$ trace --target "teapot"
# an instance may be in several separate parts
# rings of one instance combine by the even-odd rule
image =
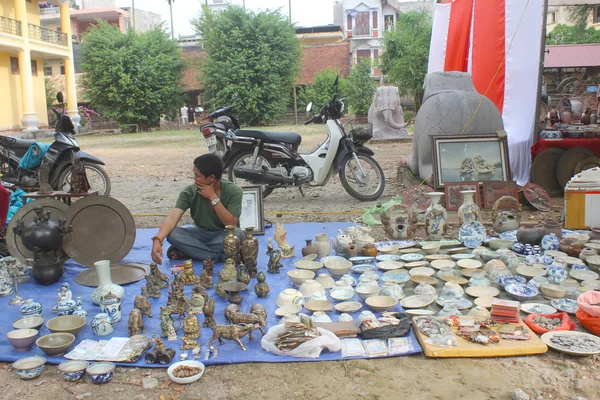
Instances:
[[[354,239],[354,245],[355,243],[358,248],[358,252],[362,252],[363,246],[368,243],[373,244],[375,243],[375,239],[366,233],[364,233]]]
[[[336,238],[337,239],[331,238],[332,247],[337,255],[341,255],[345,254],[346,248],[347,250],[348,245],[352,244],[352,237],[349,235],[343,233],[342,230],[338,230],[339,233]]]

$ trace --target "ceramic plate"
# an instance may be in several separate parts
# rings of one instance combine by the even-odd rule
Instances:
[[[517,239],[517,231],[515,230],[510,230],[512,231],[507,231],[500,234],[499,233],[499,238],[503,240],[509,240],[516,241]]]
[[[399,258],[403,261],[407,262],[411,262],[420,261],[424,259],[424,256],[420,254],[413,253],[411,254],[404,254]]]
[[[472,286],[465,289],[465,292],[472,297],[494,297],[498,296],[500,292],[497,288],[490,286]]]
[[[459,229],[459,240],[463,243],[468,240],[473,240],[481,243],[485,240],[487,232],[484,226],[479,222],[475,221],[471,221],[471,222],[463,224]]]
[[[318,257],[317,254],[310,254],[308,255],[303,257],[298,260],[299,261],[314,261]]]
[[[468,284],[469,281],[465,278],[457,276],[443,276],[439,279],[441,279],[446,282],[455,282],[459,284],[459,285],[463,285]]]
[[[347,301],[345,302],[339,303],[334,306],[335,310],[339,312],[346,313],[352,313],[358,311],[362,308],[362,304],[360,302],[352,301]]]
[[[351,267],[351,271],[355,273],[361,274],[369,270],[375,270],[376,266],[371,264],[363,264],[359,265],[354,265]]]
[[[489,309],[492,307],[492,301],[496,300],[496,298],[494,297],[487,296],[483,296],[475,299],[474,302],[477,306],[481,306],[486,308]]]
[[[404,265],[404,268],[408,268],[409,269],[419,267],[425,267],[429,265],[430,264],[426,261],[416,261],[414,262],[405,263]]]
[[[299,313],[302,309],[302,305],[294,304],[295,305],[290,305],[277,308],[275,311],[275,315],[282,317],[289,314],[295,314]]]
[[[400,257],[399,255],[391,254],[381,254],[376,257],[376,260],[380,262],[387,261],[396,261],[400,259]]]
[[[557,351],[567,354],[579,356],[587,356],[596,354],[600,354],[600,338],[594,335],[583,332],[569,331],[554,331],[545,333],[541,337],[542,341],[549,347]],[[567,336],[576,336],[594,341],[597,345],[596,346],[596,350],[587,352],[574,351],[564,347],[560,346],[560,347],[553,343],[551,339],[556,335]]]
[[[460,268],[467,269],[476,269],[480,268],[483,264],[479,261],[471,259],[462,259],[457,262],[457,264]]]
[[[521,311],[522,311],[528,314],[534,313],[539,314],[553,314],[557,312],[555,308],[549,305],[540,303],[521,303]]]
[[[452,248],[447,250],[447,253],[450,254],[456,254],[463,253],[469,250],[467,247],[455,247],[457,248]]]
[[[365,256],[359,256],[355,257],[349,258],[349,261],[351,261],[353,265],[372,264],[375,259],[375,257]]]
[[[394,271],[388,271],[382,275],[381,280],[384,282],[390,281],[395,282],[401,285],[402,285],[408,281],[411,277],[408,273],[404,272]]]
[[[550,256],[553,257],[565,257],[569,256],[565,253],[561,251],[553,250],[549,250],[545,251],[545,254]]]
[[[566,256],[568,257],[564,257],[564,261],[566,262],[568,266],[579,264],[583,263],[582,262],[580,259],[572,257]]]
[[[404,313],[408,315],[415,316],[433,315],[436,313],[435,312],[431,310],[411,309],[406,309],[408,310],[404,310]]]
[[[433,302],[433,298],[431,296],[423,295],[413,295],[404,298],[400,302],[401,307],[410,309],[411,308],[422,308],[427,306]]]
[[[587,280],[596,280],[600,277],[599,276],[596,272],[584,269],[580,269],[576,270],[571,270],[570,273],[571,277],[572,277],[580,281]]]
[[[418,253],[422,250],[418,248],[405,248],[407,249],[402,249],[398,251],[401,254],[411,254]]]
[[[411,281],[417,284],[426,283],[431,285],[435,285],[438,281],[437,279],[431,276],[421,275],[414,275],[410,277]]]
[[[501,286],[505,286],[511,284],[526,284],[526,280],[524,277],[517,275],[504,275],[506,276],[501,276],[497,278],[497,283]]]
[[[464,253],[460,254],[454,254],[450,257],[453,259],[457,261],[469,259],[473,259],[475,257],[473,254],[469,254]]]
[[[431,266],[431,267],[436,268],[434,269],[440,270],[447,267],[453,268],[457,265],[454,261],[450,260],[435,260],[430,262]]]
[[[149,265],[138,263],[111,263],[110,268],[112,282],[119,285],[123,285],[139,281],[145,278],[145,275],[150,273],[150,269]],[[76,275],[74,279],[75,282],[83,286],[93,287],[97,287],[99,283],[98,277],[95,269],[90,268],[83,271]]]
[[[382,246],[378,248],[378,250],[379,252],[385,255],[395,255],[395,253],[397,253],[399,249],[398,246]]]
[[[326,312],[331,310],[334,306],[331,302],[324,300],[309,300],[303,304],[304,308],[305,308],[309,311],[313,312],[320,311]]]
[[[541,277],[546,275],[546,270],[540,267],[525,265],[520,265],[520,266],[516,268],[516,272],[521,275],[530,278],[537,277]]]
[[[532,183],[527,183],[523,188],[523,193],[528,202],[535,208],[543,212],[547,212],[552,210],[553,204],[551,198],[547,192],[541,187],[537,185]],[[562,140],[558,138],[557,140]]]
[[[411,276],[416,275],[418,275],[433,276],[435,272],[432,268],[426,267],[417,267],[410,270],[409,273]]]
[[[450,255],[444,254],[436,254],[434,255],[426,255],[425,258],[428,262],[439,260],[447,260],[451,258]]]
[[[574,300],[566,298],[558,298],[560,299],[555,299],[551,300],[551,305],[560,311],[566,312],[570,314],[574,314],[577,312],[578,308],[577,302]]]
[[[384,271],[388,271],[397,270],[403,268],[404,264],[404,263],[396,261],[382,261],[377,263],[377,268]]]
[[[445,297],[439,296],[435,301],[439,306],[444,307],[448,305],[453,306],[459,310],[467,309],[472,307],[472,302],[466,298],[456,297]]]
[[[461,269],[460,272],[464,277],[471,278],[473,273],[477,270],[475,269]]]
[[[375,243],[376,248],[378,249],[382,247],[389,246],[394,246],[400,249],[413,247],[417,245],[417,242],[414,240],[392,240],[390,241],[382,241]]]

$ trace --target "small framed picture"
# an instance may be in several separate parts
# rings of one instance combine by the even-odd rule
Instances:
[[[518,187],[516,181],[492,181],[488,182],[483,182],[483,195],[484,207],[482,208],[488,209],[492,209],[495,202],[499,199],[504,196],[510,196],[518,199]]]
[[[461,191],[470,190],[474,190],[475,194],[473,200],[477,206],[481,206],[479,183],[475,182],[446,182],[444,186],[445,197],[446,203],[446,209],[449,211],[456,211],[461,206],[463,201],[463,197],[460,193]]]
[[[248,227],[254,227],[254,235],[261,235],[265,233],[264,222],[264,213],[263,206],[262,187],[260,186],[247,186],[243,188],[242,208],[240,218],[240,228],[244,229]]]

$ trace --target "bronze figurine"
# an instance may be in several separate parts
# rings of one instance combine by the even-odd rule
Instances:
[[[159,266],[155,263],[151,263],[150,266],[150,270],[151,276],[157,280],[158,280],[159,284],[157,285],[161,287],[161,289],[168,287],[170,283],[170,278],[160,271]]]
[[[205,288],[212,288],[213,286],[213,278],[211,275],[210,276],[206,270],[203,270],[200,276],[199,280],[201,285]]]
[[[262,271],[258,273],[257,278],[258,283],[254,286],[254,290],[257,296],[257,297],[262,298],[266,297],[270,291],[270,287],[269,286],[267,282],[266,284],[266,278],[265,274]]]
[[[213,343],[216,338],[220,344],[224,344],[223,339],[236,341],[239,345],[245,352],[246,348],[240,340],[242,338],[247,335],[248,335],[251,341],[253,338],[252,331],[260,328],[258,324],[241,325],[214,325],[214,323],[211,327],[213,334],[209,341],[209,348],[214,351]]]
[[[249,284],[251,279],[246,267],[245,264],[240,264],[239,267],[237,275],[237,282],[245,283],[247,285]]]
[[[150,318],[152,318],[151,304],[150,303],[146,297],[142,295],[140,295],[135,297],[134,302],[134,308],[140,310],[142,314],[146,315]],[[145,287],[142,287],[142,292],[144,292]]]
[[[184,324],[182,329],[185,334],[184,337],[191,339],[197,339],[201,336],[201,332],[199,323],[197,318],[195,314],[190,313],[185,319]]]
[[[225,308],[225,317],[228,322],[234,324],[256,324],[258,327],[254,329],[259,329],[264,336],[265,333],[262,328],[262,326],[266,326],[266,311],[263,311],[265,307],[259,308],[255,308],[256,313],[241,313],[239,306],[231,307],[233,305],[231,304]]]
[[[145,275],[146,282],[146,286],[142,288],[142,296],[149,298],[157,298],[157,299],[161,297],[160,291],[160,287],[156,285],[155,280],[149,275]]]
[[[53,189],[49,182],[49,177],[50,169],[46,158],[44,158],[38,169],[38,179],[39,183],[38,194],[48,194],[53,193]]]
[[[215,305],[215,299],[213,298],[209,298],[209,300],[205,302],[203,309],[204,319],[203,326],[206,327],[210,327],[212,323],[213,324],[216,324],[214,317]]]
[[[172,334],[175,330],[174,321],[168,308],[168,307],[161,306],[160,317],[161,321],[160,325],[161,329],[161,337],[163,338],[172,336]],[[157,341],[158,344],[158,338]]]
[[[232,258],[236,264],[239,262],[240,240],[235,234],[235,226],[231,225],[228,225],[224,228],[228,231],[223,241],[223,249],[226,258]]]
[[[145,333],[145,329],[142,316],[142,312],[138,309],[135,308],[130,311],[128,323],[128,336],[130,337],[139,334],[140,328],[142,333]]]
[[[241,244],[241,248],[242,260],[246,266],[251,279],[252,278],[255,278],[257,273],[257,261],[259,248],[259,244],[258,239],[255,238],[253,234],[254,230],[254,227],[247,227],[245,237]]]
[[[214,269],[214,262],[209,255],[204,261],[203,259],[203,266],[205,271],[207,271],[207,274],[212,277],[214,273],[213,271]]]
[[[223,288],[223,284],[233,282],[233,280],[237,275],[237,271],[235,265],[234,258],[227,258],[224,264],[223,268],[219,273],[218,278],[218,282],[216,287],[216,291],[218,295],[222,298],[226,298],[227,294]]]
[[[271,252],[270,256],[269,254],[268,268],[267,272],[272,273],[280,273],[280,267],[281,269],[282,265],[280,262],[281,256],[281,252],[278,248],[277,250]]]
[[[186,300],[188,305],[188,312],[191,314],[197,314],[202,313],[202,312],[205,302],[204,296],[200,293],[192,292],[189,300]]]
[[[182,343],[180,347],[180,350],[192,350],[199,347],[200,345],[195,339],[186,337],[187,336],[183,336],[181,337]]]
[[[184,285],[191,285],[195,284],[195,280],[193,264],[192,260],[191,259],[184,262],[183,267],[182,278],[181,278]]]

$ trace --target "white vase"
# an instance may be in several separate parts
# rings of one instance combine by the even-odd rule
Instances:
[[[432,241],[441,240],[447,229],[447,211],[439,203],[441,196],[445,194],[441,192],[431,192],[426,194],[432,198],[432,205],[426,210],[425,217],[425,226],[428,236],[428,240]]]
[[[474,190],[459,191],[463,196],[463,204],[459,207],[458,212],[459,224],[462,225],[469,222],[476,221],[478,222],[480,219],[480,207],[474,203],[473,198],[476,191]]]
[[[102,260],[94,263],[98,277],[99,281],[99,285],[91,294],[91,298],[94,304],[100,305],[101,298],[109,292],[115,294],[118,298],[122,299],[125,291],[123,287],[119,285],[113,283],[111,279],[110,264],[110,260]]]
[[[317,254],[318,258],[322,258],[329,255],[331,247],[330,244],[329,239],[327,234],[323,233],[320,233],[315,235],[315,241],[314,243],[317,249]]]

